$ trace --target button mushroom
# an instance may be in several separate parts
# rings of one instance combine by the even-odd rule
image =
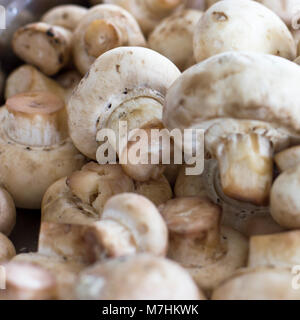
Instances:
[[[71,51],[71,41],[72,33],[68,30],[59,26],[55,26],[41,22],[26,25],[18,29],[13,36],[12,45],[15,54],[27,63],[35,66],[41,70],[45,75],[54,75],[64,67],[69,62]]]
[[[197,63],[198,62],[217,54],[227,51],[247,51],[271,54],[283,57],[287,59],[292,60],[296,58],[296,46],[292,35],[288,28],[284,23],[274,12],[262,5],[254,1],[227,0],[225,1],[220,1],[213,5],[207,10],[199,21],[194,34],[194,52]]]
[[[274,159],[277,166],[280,171],[285,171],[295,166],[300,163],[300,146],[294,146],[292,147],[284,150],[275,154]]]
[[[119,5],[129,11],[136,18],[146,36],[151,32],[162,19],[170,15],[176,10],[181,7],[184,2],[183,0],[105,0],[102,2]]]
[[[78,283],[76,289],[77,297],[82,300],[166,300],[192,300],[205,299],[203,294],[197,287],[189,275],[185,270],[175,263],[166,259],[145,254],[140,254],[132,256],[119,258],[120,259],[111,259],[102,263],[99,263],[85,270],[80,274]]]
[[[16,252],[13,244],[4,234],[0,232],[0,263],[7,261],[13,258],[16,254]]]
[[[85,159],[74,147],[68,135],[64,102],[58,97],[50,93],[44,92],[33,92],[16,95],[8,99],[4,108],[1,108],[0,119],[2,124],[0,130],[0,180],[4,187],[12,196],[17,207],[36,209],[40,208],[42,198],[44,193],[51,184],[58,179],[69,174],[79,168],[85,163]]]
[[[47,23],[47,24],[59,26],[67,29],[71,31],[74,31],[83,18],[84,16],[88,11],[88,9],[82,6],[74,5],[60,5],[51,9],[45,13],[41,19],[41,22]]]
[[[16,221],[16,211],[15,207],[14,202],[11,196],[5,189],[1,188],[0,189],[0,232],[8,236],[11,232],[15,225]]]
[[[116,136],[117,141],[112,147],[118,152],[120,129],[120,121],[126,122],[128,130],[142,128],[148,131],[152,128],[161,128],[162,113],[164,97],[167,89],[180,74],[176,66],[165,57],[149,49],[137,47],[120,47],[105,53],[97,59],[84,79],[73,93],[68,104],[68,111],[70,134],[73,141],[79,150],[92,159],[96,159],[96,152],[98,162],[103,163],[107,162],[103,157],[102,149],[103,145],[102,129],[112,129]],[[160,167],[153,165],[133,165],[130,169],[130,161],[125,165],[123,161],[123,166],[134,180],[145,181],[154,176],[158,178],[161,173]]]
[[[155,28],[149,37],[148,42],[150,48],[162,54],[171,60],[180,70],[184,70],[196,63],[194,58],[193,49],[193,38],[194,30],[203,13],[197,10],[186,9],[166,18],[158,25]],[[178,48],[180,45],[180,51]]]
[[[260,205],[267,204],[273,176],[273,167],[272,163],[273,151],[280,151],[299,140],[300,120],[298,109],[298,89],[296,84],[300,79],[300,70],[296,64],[280,57],[254,53],[228,52],[213,57],[187,70],[174,83],[168,91],[166,98],[163,117],[164,125],[169,129],[179,128],[183,130],[187,128],[207,129],[205,136],[205,145],[207,150],[218,159],[221,177],[222,187],[225,194],[236,199],[250,202]]]
[[[247,257],[248,245],[246,238],[233,229],[226,227],[220,227],[221,219],[221,209],[206,198],[192,197],[188,198],[180,198],[171,200],[159,208],[166,221],[170,233],[169,242],[168,257],[184,266],[193,277],[199,287],[209,292],[234,273],[235,270],[245,265]]]
[[[102,54],[111,49],[122,46],[145,46],[145,40],[137,22],[131,14],[120,7],[113,5],[97,5],[99,6],[92,7],[82,19],[80,23],[74,31],[72,43],[74,62],[79,71],[84,75],[89,69],[93,62]]]
[[[17,94],[22,93],[28,92],[41,91],[50,92],[61,97],[61,98],[65,98],[66,93],[64,89],[57,82],[50,78],[46,76],[34,67],[29,65],[23,65],[12,72],[8,77],[6,82],[5,93],[5,98],[7,99]]]
[[[86,236],[88,248],[91,252],[92,260],[100,260],[105,257],[116,257],[135,254],[142,252],[147,252],[159,256],[163,256],[166,254],[168,237],[167,228],[164,221],[154,204],[143,196],[128,193],[125,193],[115,196],[109,199],[106,204],[102,215],[100,221],[96,221],[87,231]]]

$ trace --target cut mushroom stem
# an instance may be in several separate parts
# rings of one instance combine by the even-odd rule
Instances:
[[[8,99],[6,103],[7,115],[5,126],[6,133],[10,139],[18,143],[30,146],[46,146],[57,145],[66,139],[68,135],[66,121],[66,115],[64,101],[53,94],[44,92],[30,92],[16,95]]]
[[[58,26],[54,26],[40,22],[27,25],[17,30],[14,35],[12,43],[14,52],[24,61],[37,67],[44,73],[47,75],[54,75],[69,63],[71,48],[71,41],[72,33],[66,29]]]
[[[100,260],[104,257],[115,257],[124,256],[141,252],[148,252],[158,256],[165,256],[167,248],[168,234],[166,225],[160,214],[154,204],[146,198],[142,196],[130,193],[124,193],[119,195],[112,197],[106,204],[100,221],[95,222],[93,226],[89,228],[86,234],[87,246],[91,253],[91,260]]]
[[[229,135],[226,139],[221,142],[217,148],[216,155],[219,162],[219,167],[222,185],[224,193],[228,196],[238,200],[247,201],[260,205],[264,205],[268,203],[269,195],[273,177],[273,159],[272,161],[273,150],[272,143],[266,138],[254,133],[252,134],[235,134]]]

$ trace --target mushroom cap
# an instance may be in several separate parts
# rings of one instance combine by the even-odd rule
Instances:
[[[95,300],[180,300],[192,300],[205,299],[204,295],[199,291],[196,285],[185,270],[175,263],[169,260],[146,254],[139,254],[133,256],[111,259],[93,266],[87,269],[80,274],[76,292],[79,299],[84,300],[88,299]]]
[[[280,171],[284,171],[294,167],[295,166],[300,163],[300,146],[298,145],[299,146],[294,146],[290,148],[284,150],[278,153],[274,156],[275,161],[277,166]]]
[[[300,80],[300,69],[296,64],[280,57],[263,54],[244,52],[227,52],[210,58],[190,68],[181,75],[169,89],[166,97],[163,118],[164,124],[168,129],[205,128],[209,127],[218,118],[231,118],[259,120],[272,123],[299,132],[300,128],[299,96],[297,84]]]
[[[15,225],[16,221],[16,211],[13,199],[9,193],[4,189],[0,187],[0,232],[8,236],[11,232]]]
[[[107,202],[101,217],[101,221],[111,220],[120,224],[128,230],[129,230],[132,235],[132,240],[135,244],[138,252],[149,252],[156,255],[164,256],[166,253],[168,242],[168,232],[166,224],[154,204],[149,200],[143,196],[131,193],[123,193],[110,198]]]
[[[254,236],[250,238],[249,252],[248,263],[248,267],[271,266],[277,268],[285,268],[292,267],[296,265],[300,265],[300,249],[299,245],[300,239],[300,230],[292,231],[268,235]]]
[[[95,56],[89,55],[86,40],[86,32],[97,32],[97,24],[101,22],[102,28],[110,34],[112,33],[113,38],[122,37],[123,33],[126,37],[125,42],[127,46],[146,46],[145,39],[138,24],[134,18],[129,12],[118,6],[105,4],[101,4],[91,8],[85,15],[73,33],[72,46],[75,65],[83,75],[87,72],[92,64],[96,60]],[[109,27],[114,26],[120,28],[118,32],[122,34],[117,34]],[[108,39],[103,38],[101,44],[109,43]],[[91,42],[96,46],[94,39],[91,39]],[[107,22],[107,25],[103,22]]]
[[[155,28],[149,37],[148,42],[150,48],[162,54],[171,60],[175,64],[177,65],[180,70],[184,70],[196,63],[194,58],[193,47],[193,36],[196,25],[203,13],[197,10],[187,9],[175,13],[161,21]],[[180,45],[180,50],[177,49]]]
[[[300,189],[300,166],[299,164],[283,172],[275,181],[272,187],[270,197],[270,208],[271,214],[275,221],[280,225],[286,228],[292,229],[296,229],[300,228],[300,200],[298,192]]]
[[[75,298],[74,293],[75,295],[74,288],[79,272],[84,269],[86,265],[76,261],[67,261],[61,257],[57,257],[42,255],[38,253],[28,253],[24,254],[19,254],[13,258],[12,262],[19,263],[25,263],[41,268],[46,271],[50,273],[55,280],[56,289],[55,292],[55,298],[60,299],[67,300]]]
[[[75,5],[71,4],[72,5],[60,5],[53,8],[48,11],[42,16],[41,21],[52,25],[55,25],[63,27],[72,31],[74,30],[88,11],[88,9],[82,6]]]
[[[300,300],[300,291],[292,289],[292,282],[293,276],[290,269],[259,267],[261,268],[245,269],[238,272],[232,277],[226,281],[213,292],[212,299],[215,300]]]
[[[107,120],[114,110],[124,102],[139,96],[148,96],[162,102],[167,90],[172,83],[181,73],[174,64],[166,58],[159,54],[149,49],[138,47],[121,47],[109,51],[100,56],[92,66],[89,72],[79,85],[72,95],[67,106],[69,121],[70,135],[77,148],[91,159],[96,159],[96,151],[98,147],[96,140],[97,130],[104,128]]]
[[[0,263],[3,262],[7,261],[13,258],[16,254],[16,252],[13,244],[4,234],[0,233]]]
[[[195,29],[194,36],[194,52],[197,63],[217,54],[228,51],[244,51],[257,52],[281,56],[287,59],[292,60],[296,58],[296,46],[292,35],[288,28],[284,23],[274,12],[262,5],[254,1],[227,0],[225,1],[219,1],[208,9],[199,21]]]
[[[47,91],[57,95],[64,98],[65,96],[65,91],[57,82],[50,78],[46,76],[34,67],[30,65],[22,65],[13,71],[8,77],[6,81],[5,94],[5,98],[7,99],[15,95],[23,92],[42,91]]]

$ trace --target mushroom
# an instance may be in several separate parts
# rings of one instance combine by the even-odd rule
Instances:
[[[66,94],[65,90],[58,83],[52,79],[46,76],[34,67],[29,65],[23,65],[13,71],[8,77],[6,82],[5,93],[5,98],[7,99],[17,94],[28,92],[41,91],[50,92],[64,99]]]
[[[1,164],[0,171],[0,182],[11,195],[13,198],[17,207],[32,209],[39,209],[41,204],[42,197],[47,189],[53,182],[62,177],[67,175],[81,167],[85,162],[85,158],[76,150],[68,135],[65,106],[63,101],[59,97],[47,92],[33,92],[16,95],[10,98],[6,101],[5,107],[1,108],[0,115],[0,160]]]
[[[5,189],[0,187],[0,233],[2,233],[8,236],[10,234],[14,227],[16,222],[16,211],[15,207],[14,202],[11,196]]]
[[[52,25],[54,25],[62,27],[71,31],[74,31],[84,16],[88,11],[88,9],[82,6],[75,5],[71,4],[72,5],[60,5],[53,8],[48,11],[42,16],[41,21],[42,22]]]
[[[151,180],[144,182],[135,181],[135,193],[139,194],[149,199],[150,200],[157,206],[164,203],[172,198],[173,194],[170,184],[164,175],[162,175],[159,179],[155,180],[151,179]]]
[[[199,21],[194,34],[194,52],[196,61],[199,62],[217,54],[228,51],[247,51],[277,55],[293,61],[296,57],[296,46],[292,35],[288,28],[280,18],[276,14],[266,7],[254,1],[227,0],[225,1],[220,1],[213,5],[207,10]]]
[[[75,70],[68,70],[58,76],[57,77],[56,79],[57,83],[61,85],[65,90],[65,95],[67,99],[69,99],[73,91],[78,85],[80,82],[82,78],[82,76]]]
[[[116,259],[110,259],[104,262],[98,263],[82,272],[79,277],[78,283],[76,289],[77,297],[81,300],[163,300],[192,300],[205,299],[204,295],[197,287],[187,272],[177,264],[164,258],[154,256],[147,254],[140,254],[132,256],[124,257]]]
[[[39,299],[53,299],[70,300],[75,298],[74,288],[79,272],[84,269],[86,265],[73,261],[66,261],[62,258],[45,256],[37,253],[18,254],[5,266],[8,271],[7,276],[7,290],[5,290],[9,299]]]
[[[163,118],[164,125],[170,130],[176,128],[183,129],[201,129],[206,130],[205,139],[205,147],[212,157],[218,160],[222,186],[225,195],[235,199],[259,205],[267,205],[273,177],[273,153],[282,150],[299,141],[300,121],[298,110],[298,89],[296,84],[300,79],[300,70],[296,64],[276,56],[255,53],[227,52],[213,57],[187,70],[171,86],[166,97]]]
[[[300,300],[300,291],[293,289],[292,284],[293,278],[294,276],[289,269],[282,268],[278,268],[258,267],[260,268],[248,269],[243,269],[238,272],[232,277],[226,281],[213,292],[212,296],[212,300]]]
[[[13,258],[16,254],[16,252],[13,244],[7,237],[7,236],[0,232],[0,263],[7,261]]]
[[[129,11],[137,20],[143,31],[145,35],[149,35],[161,20],[170,15],[178,9],[180,9],[184,3],[184,0],[105,0],[102,2],[106,3],[118,5]]]
[[[168,234],[166,225],[159,212],[153,203],[143,196],[131,193],[124,193],[115,196],[109,199],[106,204],[100,220],[95,222],[88,229],[86,233],[87,248],[91,253],[92,261],[101,260],[106,257],[117,257],[146,252],[159,256],[165,256],[168,242]]]
[[[294,265],[299,265],[300,261],[299,241],[300,237],[300,232],[297,230],[271,235],[255,236],[250,239],[248,266],[246,269],[242,269],[236,272],[233,277],[227,280],[218,288],[213,292],[212,299],[224,299],[235,300],[239,299],[246,300],[258,299],[271,300],[275,299],[286,300],[295,299],[300,300],[299,290],[295,290],[292,285],[294,281],[291,269]],[[242,288],[247,288],[247,290],[242,290]]]
[[[160,207],[161,212],[166,221],[170,233],[169,242],[168,257],[173,260],[179,263],[188,270],[200,288],[209,292],[234,273],[235,270],[245,265],[248,251],[248,244],[246,238],[231,228],[220,226],[221,222],[221,208],[212,203],[208,198],[192,197],[172,199]]]
[[[184,70],[196,63],[194,58],[193,49],[193,38],[194,30],[199,20],[203,15],[202,11],[187,9],[178,12],[166,18],[160,22],[149,36],[148,43],[150,48],[162,54],[171,60],[180,70]]]
[[[280,225],[286,228],[291,229],[296,229],[300,228],[300,204],[299,200],[298,191],[300,188],[300,163],[295,166],[290,168],[281,173],[274,183],[271,190],[270,201],[270,208],[271,214],[275,221]]]
[[[72,43],[74,62],[79,71],[84,75],[89,69],[93,62],[102,54],[114,48],[122,46],[145,46],[145,40],[138,24],[132,15],[128,12],[120,7],[113,5],[97,5],[99,6],[92,7],[83,18],[75,30],[73,36]]]
[[[121,149],[121,154],[130,144],[126,144],[128,139],[124,141],[124,129],[119,125],[126,121],[128,130],[143,128],[148,134],[152,128],[161,128],[162,113],[164,98],[167,89],[180,74],[176,66],[165,57],[149,49],[138,47],[120,47],[105,53],[97,59],[86,76],[73,93],[68,104],[68,114],[70,133],[73,141],[78,149],[91,159],[97,159],[99,163],[106,163],[105,152],[105,132],[110,129],[114,132],[116,139],[115,143],[111,141],[114,153]],[[152,178],[159,178],[162,172],[161,168],[157,165],[133,164],[129,162],[122,164],[124,171],[137,181],[146,181]],[[120,141],[125,147],[118,146]],[[121,134],[122,141],[118,138]]]
[[[282,172],[294,167],[295,166],[300,163],[300,146],[298,145],[299,146],[294,146],[277,153],[274,157],[275,162],[279,170]]]
[[[12,42],[14,53],[24,61],[37,67],[45,74],[50,76],[55,74],[69,63],[71,51],[71,41],[72,33],[68,30],[59,26],[55,26],[41,22],[26,25],[18,29],[14,34]]]

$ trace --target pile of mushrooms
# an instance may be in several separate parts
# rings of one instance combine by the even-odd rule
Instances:
[[[22,63],[4,79],[0,71],[0,88],[5,100],[0,110],[0,262],[6,273],[6,290],[0,290],[0,299],[39,300],[43,299],[66,300],[77,299],[108,300],[167,299],[181,300],[232,299],[300,299],[300,290],[295,289],[294,267],[300,264],[300,99],[299,91],[300,66],[300,1],[244,0],[91,0],[89,8],[76,5],[61,5],[50,9],[38,21],[21,27],[14,34],[11,46]],[[152,137],[153,130],[166,130],[170,132],[175,129],[184,134],[185,130],[202,130],[204,134],[204,169],[201,174],[193,175],[188,174],[193,166],[186,158],[179,164],[173,154],[182,144],[170,134],[170,164],[163,162],[163,144]],[[25,253],[14,247],[11,234],[18,219],[19,208],[33,210],[41,217],[36,251]],[[141,149],[140,131],[147,139]],[[108,140],[108,132],[115,133],[115,139]],[[144,158],[158,160],[146,164]],[[129,154],[134,154],[138,161],[133,161]]]

